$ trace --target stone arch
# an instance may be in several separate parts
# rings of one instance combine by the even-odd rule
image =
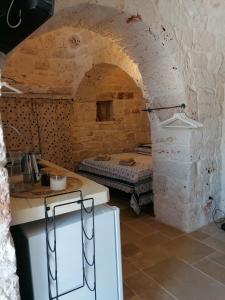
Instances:
[[[119,11],[115,8],[91,4],[79,4],[59,10],[53,18],[35,33],[36,36],[63,26],[71,26],[79,28],[85,28],[93,32],[97,33],[106,38],[110,39],[120,47],[124,52],[137,66],[142,77],[143,82],[142,89],[146,98],[151,98],[151,102],[164,105],[169,100],[170,104],[179,102],[181,98],[186,102],[185,92],[185,88],[181,69],[177,62],[176,57],[178,46],[176,39],[169,25],[165,28],[163,22],[154,22],[149,24],[145,24],[140,15],[132,16],[127,13]]]
[[[75,115],[72,121],[73,125],[74,139],[74,164],[78,163],[82,160],[103,153],[112,154],[124,152],[133,152],[135,147],[139,144],[150,143],[150,128],[147,115],[140,110],[145,107],[145,100],[142,92],[133,79],[126,72],[116,65],[105,63],[101,63],[94,66],[85,74],[78,87],[74,99],[73,103]],[[98,105],[103,102],[108,103],[108,111],[107,116],[108,120],[98,120]]]
[[[58,10],[55,16],[28,39],[27,43],[36,41],[36,46],[39,38],[62,29],[69,28],[74,32],[89,32],[97,39],[101,39],[103,45],[107,40],[107,46],[99,48],[98,50],[107,52],[106,59],[99,58],[96,53],[88,53],[87,46],[85,50],[91,59],[89,63],[79,69],[79,78],[76,78],[76,87],[87,70],[88,71],[94,63],[112,63],[120,67],[135,79],[137,84],[141,87],[144,97],[154,105],[160,106],[175,105],[182,103],[187,103],[185,92],[185,85],[182,68],[177,61],[179,46],[171,28],[158,17],[158,21],[147,24],[143,22],[141,15],[131,15],[111,7],[89,4],[80,4]],[[181,184],[186,189],[187,181],[192,174],[193,169],[192,163],[191,134],[188,135],[188,142],[184,141],[181,134],[159,129],[157,125],[158,119],[153,116],[151,124],[153,144],[154,164],[154,184],[156,216],[163,221],[186,231],[190,231],[206,222],[203,215],[200,222],[193,223],[191,219],[193,212],[191,200],[192,188],[181,192],[180,188]],[[168,187],[171,180],[171,174],[175,177],[172,189]],[[160,113],[160,119],[171,114],[171,112]],[[185,176],[180,176],[179,169],[186,170]],[[32,49],[26,49],[26,42],[20,47],[28,52]],[[122,53],[117,57],[113,55],[117,52]],[[112,46],[116,48],[116,52],[112,51]],[[199,214],[201,210],[200,204],[198,210]],[[75,47],[78,51],[79,57],[79,47]],[[135,69],[137,76],[133,75]],[[6,63],[6,75],[8,70]],[[186,200],[182,201],[184,195]],[[13,59],[14,54],[10,57]]]
[[[185,66],[180,48],[173,29],[158,16],[156,21],[143,22],[141,15],[137,14],[132,15],[110,7],[88,4],[80,4],[58,10],[54,18],[36,33],[38,35],[62,26],[70,26],[80,28],[85,28],[100,35],[106,39],[112,40],[138,68],[142,81],[142,90],[145,97],[153,105],[161,106],[174,105],[184,103],[188,104],[190,97],[186,93]],[[204,213],[202,200],[196,201],[198,193],[194,178],[197,174],[197,165],[199,158],[196,149],[196,141],[201,139],[201,131],[191,131],[187,132],[166,130],[158,127],[158,118],[153,115],[151,124],[153,145],[154,165],[154,189],[155,195],[154,202],[157,219],[189,232],[209,222],[208,216]],[[160,112],[161,119],[171,115],[171,110],[164,113]]]
[[[56,76],[52,79],[57,83],[52,88],[57,89],[57,84],[61,84],[65,87],[70,85],[71,89],[68,93],[75,94],[80,82],[85,74],[89,70],[95,65],[101,63],[110,63],[118,66],[128,74],[142,90],[144,89],[141,75],[137,65],[123,50],[120,46],[115,43],[111,38],[103,37],[99,34],[86,29],[82,29],[70,26],[63,26],[36,36],[24,42],[9,58],[5,66],[5,70],[4,74],[12,77],[22,84],[23,89],[29,93],[29,86],[33,86],[37,85],[37,89],[32,88],[32,92],[42,91],[47,92],[46,86],[41,87],[46,77],[47,84],[51,86],[51,81],[47,77],[55,71]],[[54,60],[56,65],[48,63],[48,59]],[[60,73],[62,73],[63,80],[59,81]],[[64,65],[58,63],[58,59],[62,61]],[[71,45],[74,41],[77,45]],[[39,71],[41,76],[37,77]],[[68,82],[69,77],[73,79]]]
[[[95,5],[83,4],[56,11],[56,15],[30,38],[31,42],[46,34],[62,28],[71,28],[90,32],[108,41],[107,51],[110,52],[110,45],[114,45],[123,55],[123,59],[113,60],[113,55],[109,56],[112,60],[99,60],[94,63],[107,62],[114,63],[124,69],[127,73],[132,75],[132,67],[134,67],[138,76],[135,80],[141,88],[146,99],[154,105],[164,106],[189,102],[185,93],[185,82],[182,68],[177,59],[179,46],[171,28],[159,18],[157,22],[144,23],[139,16],[123,12],[116,9]],[[158,128],[154,118],[151,123],[153,143],[154,171],[154,189],[155,195],[154,202],[157,219],[189,232],[208,222],[203,214],[202,203],[196,203],[196,186],[194,180],[197,171],[197,165],[192,156],[196,160],[197,150],[191,147],[191,140],[198,141],[198,134],[190,133],[184,138],[181,132],[171,132]],[[29,40],[20,46],[9,58],[9,62],[20,48],[25,47]],[[11,72],[14,66],[5,64],[5,72]],[[91,68],[88,64],[81,73],[81,78]],[[131,71],[127,71],[127,66],[132,66]],[[160,112],[160,118],[164,117]],[[11,265],[15,266],[14,260]]]

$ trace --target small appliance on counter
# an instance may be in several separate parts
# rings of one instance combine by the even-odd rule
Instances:
[[[7,164],[6,166],[8,171],[9,177],[10,191],[13,192],[19,192],[28,191],[32,189],[33,184],[39,181],[40,181],[40,176],[38,167],[37,162],[36,154],[32,153],[24,153],[21,151],[9,151],[9,155],[7,159]]]
[[[75,190],[80,188],[83,184],[81,180],[75,176],[66,176],[66,170],[56,166],[49,166],[49,162],[39,159],[38,155],[38,163],[35,155],[31,153],[26,153],[19,159],[17,164],[13,163],[8,164],[8,168],[10,176],[10,195],[15,198],[32,199],[40,198],[44,198],[62,193],[67,193]],[[13,171],[17,165],[17,174],[12,176],[12,169]]]
[[[36,157],[34,153],[25,153],[21,162],[22,166],[22,170],[24,177],[24,182],[31,183],[35,183],[39,181],[40,180],[40,176]]]
[[[50,174],[52,169],[48,167],[40,167],[42,168],[38,167],[40,168],[41,180],[41,184],[42,186],[46,186],[49,187],[50,185]]]
[[[49,186],[52,191],[61,191],[66,189],[67,187],[67,177],[63,171],[56,169],[48,167],[44,167],[46,168],[41,168],[40,172],[41,174],[41,185],[44,186]]]

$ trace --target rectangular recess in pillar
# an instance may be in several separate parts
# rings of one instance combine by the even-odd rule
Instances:
[[[108,101],[97,101],[96,104],[96,121],[99,122],[113,121],[113,102],[110,100],[106,100]]]

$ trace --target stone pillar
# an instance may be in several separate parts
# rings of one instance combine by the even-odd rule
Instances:
[[[205,211],[210,193],[205,193],[205,187],[202,183],[201,162],[200,158],[202,137],[202,128],[195,129],[177,128],[161,128],[158,124],[157,119],[153,117],[152,124],[153,160],[153,169],[154,207],[156,218],[160,221],[180,229],[185,232],[191,232],[201,227],[209,222],[209,217]]]
[[[6,158],[5,153],[5,149],[3,137],[3,132],[1,124],[1,117],[0,120],[0,300],[20,300],[18,278],[16,274],[16,264],[15,251],[12,239],[9,231],[9,227],[11,218],[9,207],[9,202],[10,200],[9,195],[8,176],[7,171],[5,168]],[[0,55],[0,69],[1,71],[4,61],[4,55]]]

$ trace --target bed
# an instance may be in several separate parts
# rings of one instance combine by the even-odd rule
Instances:
[[[152,156],[145,153],[143,154],[132,152],[126,153],[114,154],[110,155],[108,160],[100,160],[95,157],[86,159],[79,163],[77,167],[77,171],[83,175],[99,183],[118,190],[131,194],[130,205],[135,212],[139,215],[143,206],[147,205],[153,201],[152,184]],[[121,165],[120,162],[121,161],[127,160],[131,158],[135,161],[135,164],[131,166],[125,165]]]

